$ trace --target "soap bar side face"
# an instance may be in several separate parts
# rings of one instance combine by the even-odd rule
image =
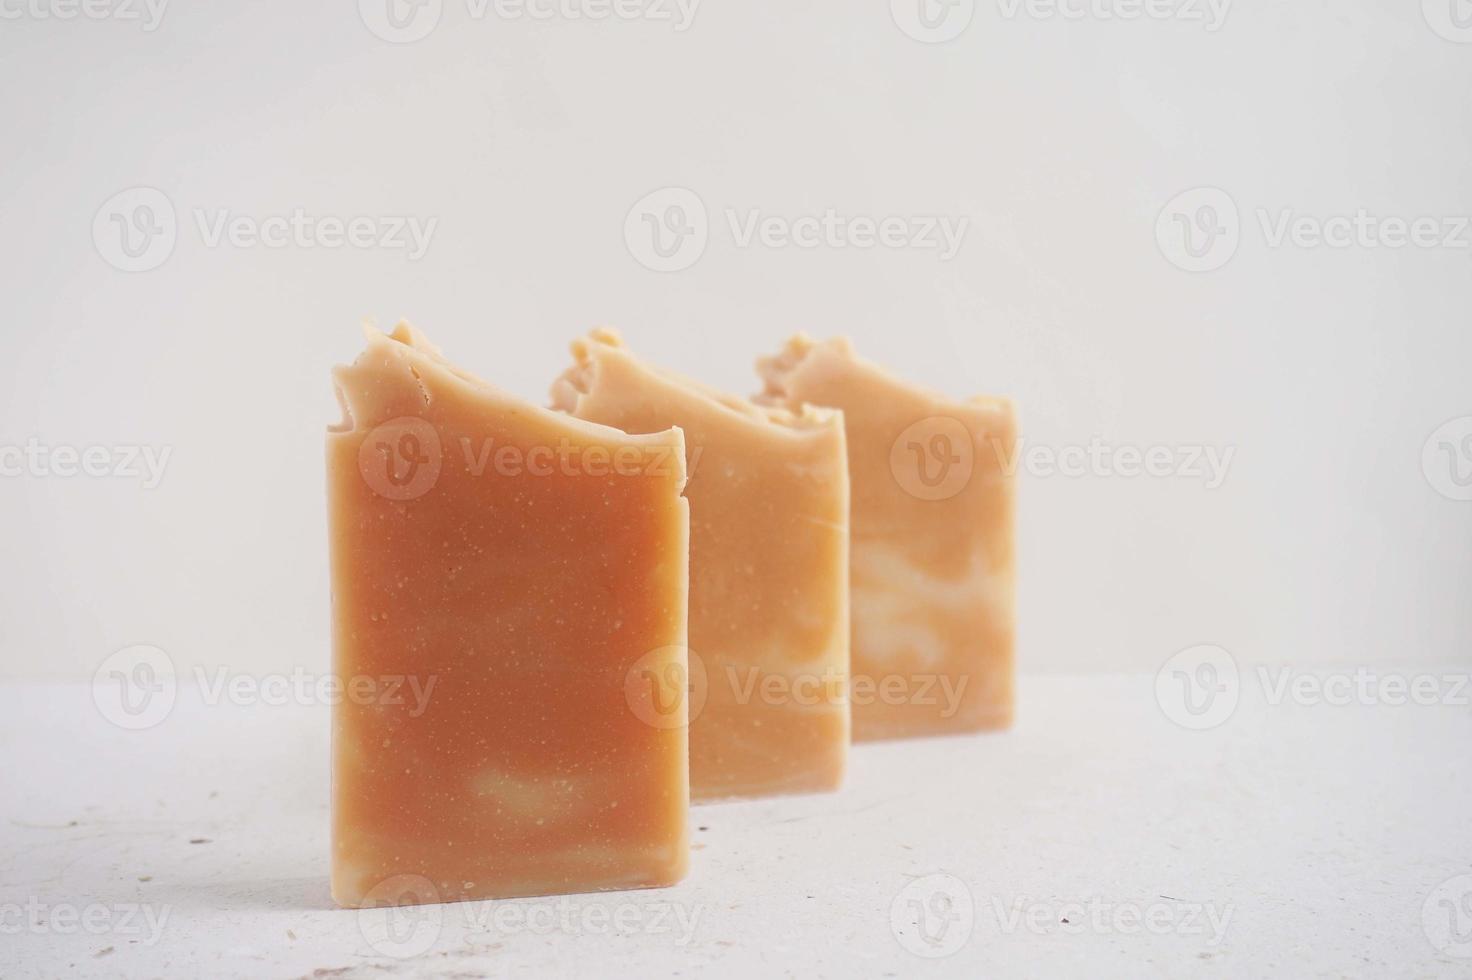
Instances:
[[[851,733],[846,693],[849,654],[848,557],[849,486],[843,425],[835,412],[821,418],[800,418],[764,409],[654,369],[636,358],[611,334],[597,333],[575,345],[578,392],[561,400],[576,416],[634,432],[651,432],[678,425],[686,435],[691,517],[691,586],[690,631],[697,713],[691,728],[692,796],[701,800],[827,791],[837,788],[844,773]]]
[[[861,740],[996,729],[1012,724],[1014,698],[1015,595],[1014,572],[1015,482],[1012,465],[1018,433],[1014,408],[1009,400],[981,398],[959,403],[901,382],[855,356],[846,341],[815,343],[799,337],[779,356],[759,363],[767,388],[760,401],[791,406],[804,403],[842,408],[847,429],[852,491],[853,714],[855,739]]]
[[[485,389],[405,343],[382,341],[335,375],[350,421],[329,434],[327,447],[333,592],[334,671],[347,693],[333,711],[333,893],[346,906],[398,901],[406,888],[420,900],[459,900],[668,885],[683,877],[687,865],[688,745],[675,700],[673,725],[654,726],[642,719],[631,677],[685,670],[688,541],[682,441],[676,432],[639,440],[590,426],[572,430],[546,412]],[[627,471],[608,472],[608,461],[621,452]]]

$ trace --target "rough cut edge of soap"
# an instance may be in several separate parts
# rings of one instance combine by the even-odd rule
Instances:
[[[921,396],[933,402],[938,410],[973,416],[980,421],[1000,417],[1015,420],[1017,416],[1016,401],[1004,396],[977,395],[959,401],[933,390],[901,379],[879,365],[857,355],[850,339],[842,336],[819,341],[802,331],[790,338],[778,354],[757,359],[756,370],[765,388],[751,399],[758,405],[803,410],[808,405],[792,395],[792,379],[817,357],[829,356],[835,361],[848,363],[857,372],[867,374],[889,387]]]
[[[675,372],[664,369],[635,358],[617,331],[608,327],[599,327],[570,344],[575,363],[551,386],[551,404],[555,411],[577,415],[583,398],[592,393],[597,381],[598,361],[601,356],[621,356],[631,359],[645,371],[667,384],[701,398],[716,409],[746,424],[766,429],[790,430],[794,434],[807,434],[842,427],[842,412],[838,409],[808,405],[791,409],[783,405],[764,405],[720,390]]]
[[[400,321],[390,333],[384,333],[370,323],[363,325],[367,347],[351,365],[337,365],[332,372],[334,390],[343,415],[339,422],[328,427],[329,437],[358,432],[358,419],[364,413],[355,410],[352,379],[367,358],[376,353],[386,353],[398,359],[420,389],[427,406],[433,402],[432,386],[425,384],[426,374],[450,387],[458,387],[487,410],[526,415],[560,432],[564,436],[598,446],[678,449],[677,485],[682,491],[686,483],[684,432],[678,427],[647,434],[631,434],[620,429],[576,418],[561,411],[544,408],[511,395],[449,361],[425,335],[406,321]]]

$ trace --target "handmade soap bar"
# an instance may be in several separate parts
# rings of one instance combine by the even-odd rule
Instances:
[[[1014,683],[1014,489],[1015,411],[1010,401],[991,397],[954,402],[901,382],[857,356],[845,338],[819,343],[799,335],[778,356],[758,362],[766,387],[758,401],[792,407],[810,403],[844,410],[852,484],[851,600],[853,616],[852,696],[855,739],[864,740],[1008,727],[1012,719]]]
[[[683,688],[648,690],[644,681],[685,674],[688,546],[684,443],[678,429],[633,436],[516,400],[451,365],[416,332],[402,325],[389,336],[371,330],[366,351],[333,375],[345,417],[327,439],[335,672],[344,695],[333,710],[332,889],[344,906],[492,898],[668,885],[684,877],[688,855],[688,732],[680,725],[646,724],[651,696],[671,719],[684,718]]]
[[[841,413],[811,408],[798,413],[760,407],[650,367],[635,358],[612,331],[600,330],[572,345],[576,363],[553,388],[553,405],[576,416],[634,432],[652,432],[679,425],[687,442],[691,520],[690,632],[692,673],[691,795],[701,800],[834,790],[842,779],[850,733],[846,688],[848,661],[848,479]]]

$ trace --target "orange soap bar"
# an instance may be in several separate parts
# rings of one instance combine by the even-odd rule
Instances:
[[[688,732],[680,725],[651,726],[643,678],[685,673],[688,543],[684,442],[678,429],[633,436],[519,401],[451,365],[413,329],[402,325],[389,336],[370,330],[366,351],[333,375],[345,417],[327,439],[334,668],[345,694],[333,708],[332,892],[343,906],[479,899],[670,885],[685,876],[688,858]],[[685,709],[683,690],[659,691],[677,720]]]
[[[678,426],[686,433],[690,505],[691,795],[704,800],[833,790],[842,779],[851,734],[846,693],[848,662],[848,476],[842,413],[811,408],[798,413],[758,406],[651,367],[632,356],[613,331],[600,330],[572,345],[576,363],[552,389],[555,406],[582,418],[638,433]]]
[[[1012,473],[1017,431],[1014,405],[1004,398],[980,398],[958,403],[899,381],[855,355],[846,338],[819,342],[799,335],[778,356],[758,362],[766,390],[757,400],[793,408],[807,404],[843,409],[852,481],[851,595],[853,724],[856,741],[995,729],[1011,725],[1014,696],[1014,479]]]

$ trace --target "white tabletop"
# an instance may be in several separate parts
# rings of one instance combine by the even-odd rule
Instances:
[[[327,891],[327,712],[321,704],[210,703],[186,680],[169,715],[147,730],[127,732],[104,718],[89,686],[0,685],[0,739],[6,773],[0,808],[0,976],[447,977],[549,975],[875,976],[1161,977],[1472,976],[1472,709],[1446,685],[1436,705],[1394,704],[1377,695],[1346,707],[1295,695],[1271,704],[1272,687],[1245,670],[1238,706],[1214,728],[1193,732],[1173,722],[1158,704],[1153,676],[1025,677],[1018,728],[1008,734],[857,746],[845,790],[834,795],[697,807],[693,869],[686,883],[669,890],[455,905],[367,916],[334,908]]]

